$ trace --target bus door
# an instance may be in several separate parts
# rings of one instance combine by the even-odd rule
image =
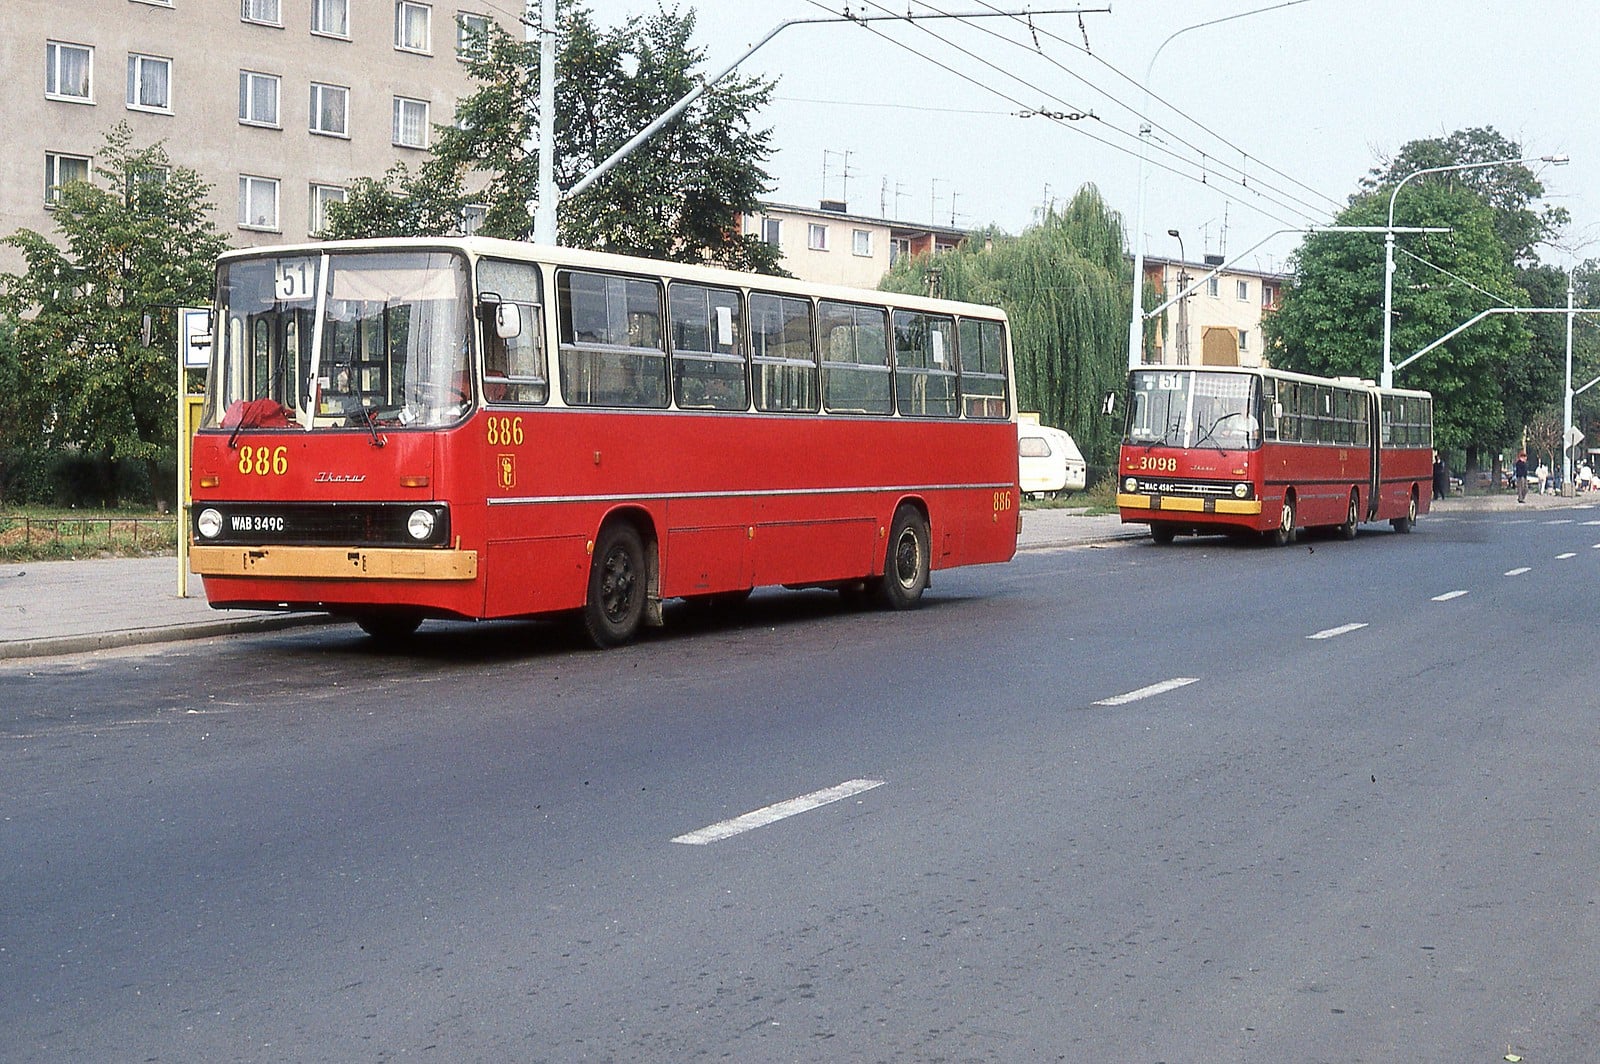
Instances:
[[[1373,521],[1378,518],[1380,498],[1382,489],[1382,474],[1381,461],[1383,450],[1381,443],[1383,434],[1381,400],[1377,391],[1367,391],[1366,398],[1368,423],[1369,469],[1368,502],[1366,520]]]

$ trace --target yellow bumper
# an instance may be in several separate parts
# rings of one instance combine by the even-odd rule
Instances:
[[[1262,510],[1261,500],[1242,500],[1227,498],[1152,495],[1119,493],[1116,497],[1117,506],[1122,509],[1139,509],[1164,512],[1217,514],[1226,515],[1259,515]]]
[[[275,578],[465,581],[477,578],[477,551],[388,548],[195,546],[190,549],[191,570],[198,575]]]

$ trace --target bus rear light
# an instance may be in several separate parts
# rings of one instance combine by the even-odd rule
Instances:
[[[220,486],[221,480],[221,476],[214,474],[203,474],[198,479],[198,486],[202,488],[215,488]]]
[[[430,482],[430,478],[425,475],[402,475],[399,479],[400,486],[407,488],[425,488],[429,486]]]

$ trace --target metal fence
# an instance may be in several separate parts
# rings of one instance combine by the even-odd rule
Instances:
[[[0,554],[8,550],[70,550],[111,549],[132,551],[169,549],[176,545],[177,525],[176,517],[154,518],[62,517],[0,516]]]

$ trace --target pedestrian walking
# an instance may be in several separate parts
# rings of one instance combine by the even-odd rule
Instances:
[[[1519,452],[1514,467],[1513,475],[1515,481],[1518,503],[1525,503],[1527,494],[1528,474],[1527,456],[1525,452]]]

